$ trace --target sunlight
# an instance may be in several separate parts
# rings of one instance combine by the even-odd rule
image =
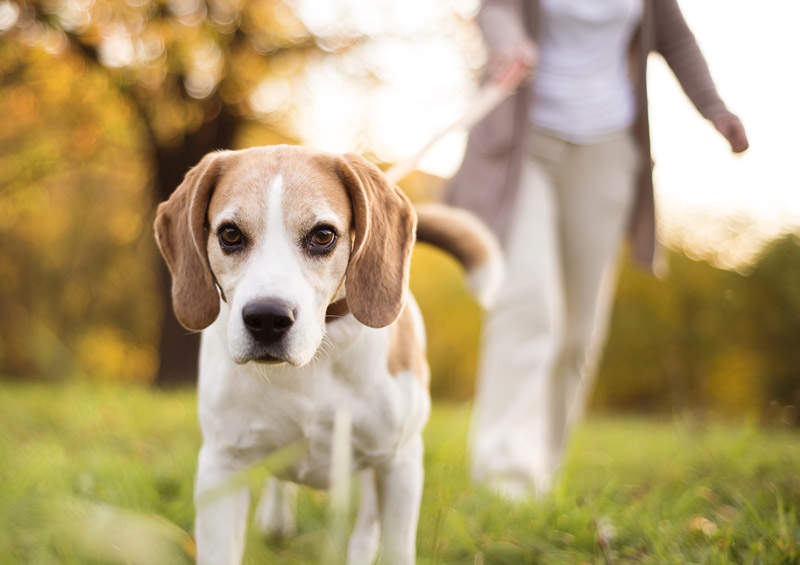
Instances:
[[[795,168],[796,131],[800,128],[800,113],[793,110],[800,95],[800,74],[788,70],[795,68],[800,44],[792,28],[800,15],[800,4],[773,0],[757,5],[741,0],[723,2],[681,2],[682,8],[705,54],[720,93],[730,108],[740,116],[747,130],[752,148],[742,156],[732,156],[726,143],[711,126],[698,116],[662,60],[652,57],[649,83],[655,178],[663,239],[687,247],[702,256],[715,256],[720,265],[729,267],[749,262],[766,241],[800,226],[800,186]],[[720,10],[725,10],[724,26],[719,18]],[[747,30],[747,40],[743,41],[742,30]]]
[[[774,0],[756,6],[743,0],[680,3],[704,51],[721,94],[746,125],[752,148],[743,157],[732,156],[725,141],[694,110],[661,58],[652,56],[649,76],[655,181],[663,241],[685,247],[730,268],[750,261],[765,241],[800,226],[800,198],[792,163],[795,131],[800,130],[800,113],[788,111],[800,96],[800,74],[786,71],[795,67],[798,42],[790,29],[800,16],[800,4]],[[377,2],[296,0],[300,16],[309,27],[323,34],[336,34],[338,22],[347,21],[360,32],[372,36],[368,49],[352,55],[364,69],[382,80],[366,89],[349,88],[330,71],[323,80],[313,71],[309,79],[309,97],[299,129],[305,142],[332,150],[358,150],[367,147],[381,160],[391,162],[406,158],[463,113],[477,91],[476,76],[484,58],[477,28],[470,20],[478,4],[471,0],[447,3],[407,2]],[[421,170],[442,177],[451,177],[459,166],[465,146],[466,132],[450,135],[432,148],[419,165]],[[725,12],[724,26],[719,19],[720,10]],[[742,30],[747,30],[747,41],[742,41]]]

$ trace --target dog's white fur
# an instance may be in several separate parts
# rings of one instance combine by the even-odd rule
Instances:
[[[296,243],[287,231],[283,215],[283,176],[279,173],[269,181],[266,191],[266,217],[263,225],[264,233],[258,239],[248,258],[246,265],[238,269],[217,270],[215,274],[218,283],[225,290],[231,304],[230,309],[238,314],[249,301],[266,297],[280,299],[295,306],[299,315],[285,343],[288,363],[298,366],[308,363],[317,351],[324,329],[313,314],[324,311],[332,291],[329,287],[338,281],[328,281],[329,285],[311,284],[309,269],[297,258]],[[245,327],[241,315],[227,316],[226,341],[230,356],[237,363],[244,363],[250,360],[253,346],[252,339]],[[209,245],[214,245],[218,227],[235,216],[236,209],[226,209],[211,220],[210,238]],[[334,223],[335,213],[325,207],[325,203],[318,203],[317,223]]]
[[[344,407],[351,417],[351,452],[353,471],[359,473],[361,505],[348,548],[348,563],[371,564],[380,550],[382,563],[409,564],[415,562],[415,538],[423,480],[421,432],[428,417],[430,403],[425,378],[407,369],[391,374],[389,364],[392,326],[377,328],[365,326],[352,313],[326,324],[325,309],[333,301],[346,295],[342,276],[350,258],[353,239],[348,211],[324,199],[315,199],[304,213],[315,217],[297,219],[297,197],[288,194],[286,177],[279,171],[270,178],[241,178],[240,183],[264,197],[258,202],[242,199],[214,203],[208,207],[207,258],[220,292],[220,311],[215,321],[203,331],[198,394],[199,416],[203,438],[198,464],[195,493],[197,510],[195,528],[198,563],[218,565],[239,564],[243,556],[250,492],[247,486],[225,487],[235,475],[280,448],[294,444],[303,445],[303,456],[282,473],[281,479],[320,488],[328,487],[335,412]],[[266,298],[277,299],[293,307],[297,318],[283,340],[265,352],[286,362],[265,364],[255,360],[265,353],[243,324],[242,308],[249,302]],[[294,530],[292,511],[293,488],[273,480],[266,486],[255,520],[266,534],[289,534]],[[323,260],[308,258],[298,246],[298,225],[332,225],[340,235],[336,250]],[[250,213],[250,249],[245,256],[232,257],[221,252],[216,234],[221,225],[238,221]],[[409,295],[406,306],[414,323],[408,325],[422,351],[425,339],[423,321],[415,301]],[[496,271],[497,256],[493,251],[473,271]],[[497,285],[496,276],[485,276],[484,288]],[[164,250],[163,233],[158,240]]]

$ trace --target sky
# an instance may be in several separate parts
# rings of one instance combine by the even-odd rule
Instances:
[[[793,0],[683,0],[679,3],[707,58],[720,93],[745,124],[752,147],[744,156],[732,156],[724,139],[695,110],[660,57],[651,56],[648,78],[657,206],[662,240],[726,267],[738,267],[750,261],[766,241],[788,231],[800,230],[800,180],[797,171],[800,125],[800,71],[800,40],[794,30],[800,18],[800,2]],[[336,58],[309,71],[310,103],[304,107],[298,127],[310,144],[334,151],[369,149],[388,162],[411,155],[433,135],[461,116],[476,93],[475,72],[486,59],[473,18],[478,6],[477,0],[407,0],[399,3],[394,0],[340,0],[334,3],[311,0],[294,0],[306,25],[323,35],[338,22],[347,21],[359,31],[375,36],[367,51],[355,55],[381,78],[379,85],[365,91],[342,78],[348,59]],[[420,169],[441,176],[452,177],[463,155],[466,131],[446,137],[420,162]]]

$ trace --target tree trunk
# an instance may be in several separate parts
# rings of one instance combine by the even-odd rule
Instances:
[[[180,183],[187,171],[199,161],[208,151],[231,148],[241,119],[232,113],[230,109],[217,102],[215,107],[211,109],[209,118],[195,131],[188,133],[180,145],[172,147],[155,147],[155,194],[159,202],[165,200]],[[171,305],[171,279],[166,265],[162,262],[159,274],[159,286],[165,311],[161,326],[159,346],[159,368],[155,383],[159,386],[171,386],[194,383],[197,376],[199,345],[199,334],[193,334],[178,324],[174,316]]]

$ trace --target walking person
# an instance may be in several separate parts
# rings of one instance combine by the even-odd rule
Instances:
[[[646,83],[647,55],[654,50],[663,56],[698,111],[727,139],[733,152],[746,151],[748,144],[743,125],[719,97],[701,52],[675,0],[485,0],[478,17],[489,51],[488,78],[499,77],[510,65],[521,64],[533,69],[529,80],[471,131],[463,166],[447,188],[446,201],[474,211],[492,227],[504,243],[508,277],[497,304],[486,320],[471,434],[472,476],[513,500],[548,491],[558,470],[570,429],[581,415],[602,344],[613,295],[616,252],[626,233],[636,262],[652,269],[656,247]]]

